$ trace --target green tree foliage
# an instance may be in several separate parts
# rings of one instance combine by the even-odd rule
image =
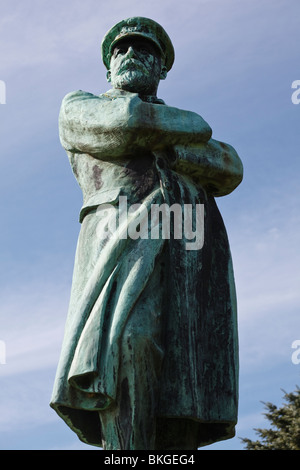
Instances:
[[[245,438],[240,439],[246,446],[246,450],[300,450],[300,389],[297,385],[296,391],[291,393],[284,392],[284,397],[285,403],[281,408],[277,408],[273,403],[264,403],[267,412],[264,414],[266,418],[271,424],[271,429],[262,429],[258,428],[254,429],[261,439],[255,441]]]

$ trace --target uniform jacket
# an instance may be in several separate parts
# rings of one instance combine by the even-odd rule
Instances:
[[[101,447],[101,431],[97,412],[108,406],[116,397],[120,351],[119,345],[122,332],[135,303],[145,288],[160,254],[165,250],[168,261],[166,268],[168,284],[165,294],[166,316],[164,332],[166,338],[158,414],[167,417],[191,418],[207,425],[205,438],[199,436],[199,446],[233,436],[237,417],[238,395],[238,344],[236,296],[230,249],[224,224],[215,201],[215,196],[223,196],[233,191],[242,179],[242,166],[239,158],[232,147],[209,138],[203,143],[192,142],[155,149],[137,146],[132,154],[114,151],[112,141],[121,139],[118,129],[88,124],[92,121],[97,124],[99,108],[109,118],[111,108],[128,95],[112,90],[98,97],[81,91],[68,94],[62,104],[60,116],[60,139],[67,152],[73,172],[83,192],[83,205],[80,212],[81,227],[76,254],[70,303],[64,338],[51,401],[51,405],[84,442]],[[132,239],[113,236],[101,237],[101,231],[106,230],[99,217],[99,207],[110,203],[114,218],[120,196],[126,196],[130,205],[140,203],[150,211],[151,204],[189,204],[193,207],[200,203],[204,205],[204,243],[200,250],[186,250],[186,239]],[[100,139],[106,144],[101,148]]]

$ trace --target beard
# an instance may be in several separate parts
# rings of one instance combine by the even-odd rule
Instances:
[[[128,91],[135,92],[142,92],[148,88],[148,84],[146,82],[144,73],[138,70],[128,70],[118,76],[114,83],[117,87]]]
[[[155,93],[159,82],[159,75],[156,80],[156,75],[155,70],[152,69],[151,71],[140,62],[135,60],[127,60],[122,65],[119,70],[117,75],[115,75],[112,81],[113,87],[136,93],[143,94],[151,94]]]

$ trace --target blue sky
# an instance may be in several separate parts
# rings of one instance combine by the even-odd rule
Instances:
[[[190,0],[138,1],[64,0],[11,0],[1,5],[0,28],[0,79],[6,83],[6,104],[0,104],[1,225],[0,236],[1,269],[0,274],[0,341],[6,345],[5,365],[0,363],[0,449],[94,449],[83,444],[48,405],[60,350],[70,291],[74,256],[79,229],[78,216],[82,201],[81,193],[71,172],[66,155],[59,142],[57,121],[61,100],[67,92],[79,89],[99,94],[110,89],[100,55],[101,38],[114,23],[131,16],[147,16],[162,24],[170,36],[175,48],[175,63],[167,78],[159,87],[159,96],[170,105],[198,112],[212,126],[214,138],[234,145],[243,162],[245,175],[243,182],[233,194],[217,200],[227,228],[234,262],[239,312],[240,370],[240,407],[236,438],[209,446],[204,449],[244,449],[239,437],[256,437],[252,428],[268,426],[261,401],[270,401],[281,406],[284,390],[293,391],[299,383],[300,364],[292,363],[292,343],[300,338],[300,223],[299,142],[300,105],[292,104],[292,81],[300,79],[298,46],[300,7],[299,0]]]

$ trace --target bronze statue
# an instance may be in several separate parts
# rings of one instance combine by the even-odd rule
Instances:
[[[234,436],[237,419],[238,391],[238,345],[235,288],[231,257],[226,231],[214,197],[227,195],[240,184],[243,172],[241,162],[233,147],[211,138],[211,128],[198,114],[168,106],[156,96],[159,80],[164,79],[174,63],[174,50],[170,39],[164,29],[154,21],[146,18],[135,17],[119,22],[105,36],[102,43],[102,56],[112,88],[99,96],[81,91],[72,92],[64,98],[60,113],[60,140],[68,155],[73,172],[83,192],[83,206],[80,213],[81,228],[76,255],[70,304],[61,354],[55,381],[51,405],[83,442],[108,449],[156,450],[193,449]],[[190,214],[200,215],[196,222],[186,220]],[[148,220],[154,208],[158,209],[153,220]],[[164,217],[170,225],[166,231]]]

